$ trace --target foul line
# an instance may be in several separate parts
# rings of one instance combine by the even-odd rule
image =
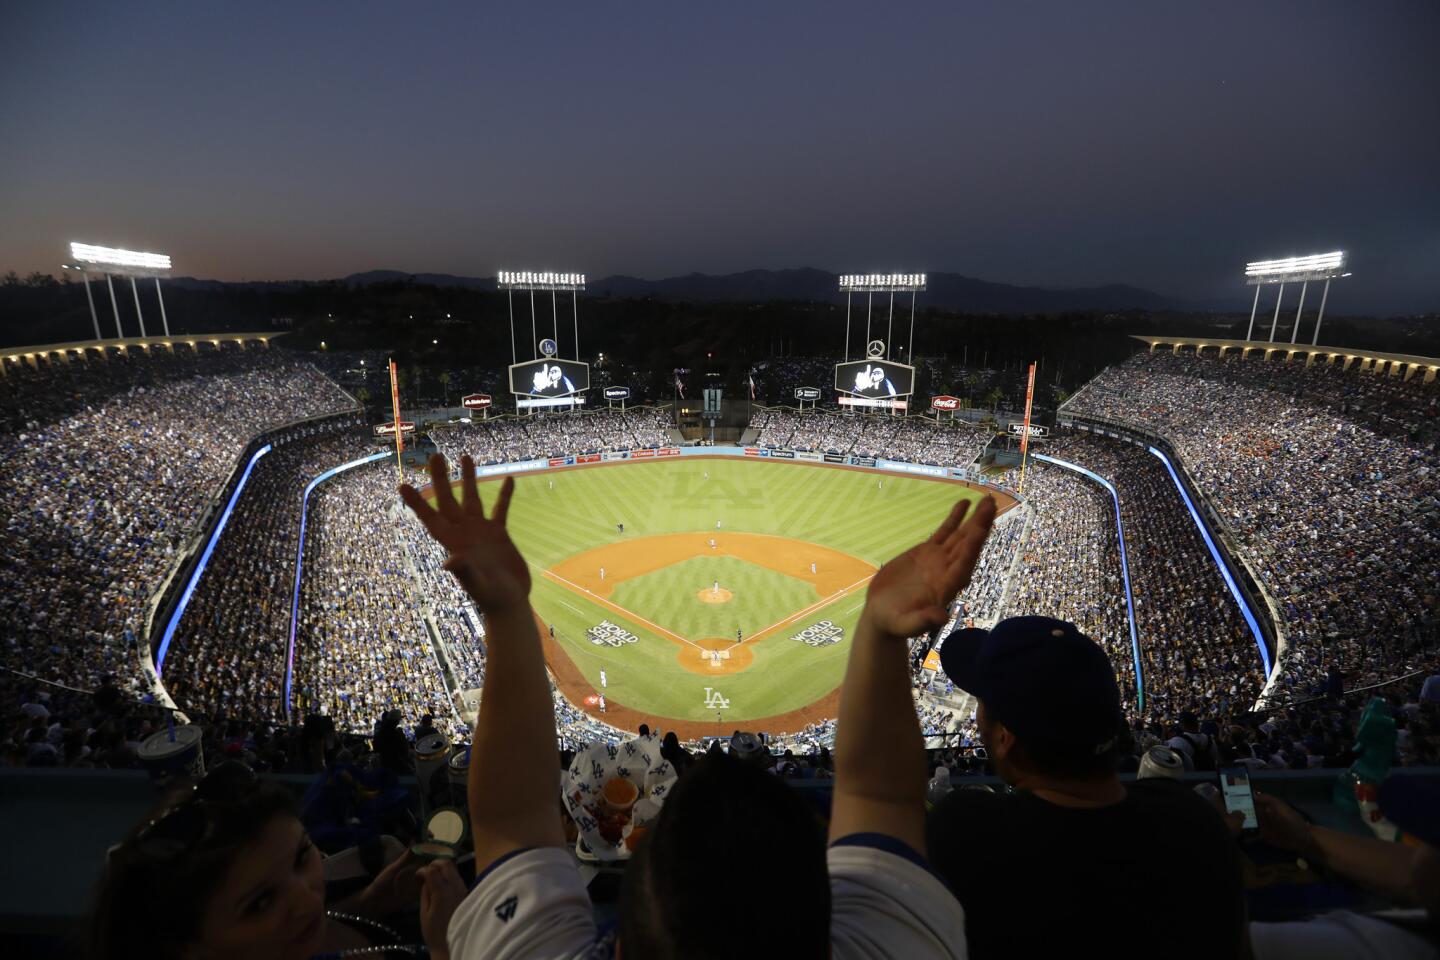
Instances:
[[[815,611],[838,601],[858,587],[869,582],[876,574],[872,573],[846,587],[840,589],[830,596],[822,599],[751,635],[746,642],[761,639],[787,624],[803,618]]]
[[[655,623],[548,570],[543,570],[530,563],[543,575],[564,586],[571,591],[643,625],[664,636],[702,650],[708,649]],[[876,574],[872,573],[763,629],[754,633],[743,642],[750,642],[762,639],[779,629],[841,599],[856,589],[872,580]]]
[[[654,631],[679,642],[691,645],[697,649],[707,649],[683,637],[604,598],[548,570],[542,570],[542,574],[563,585],[572,591],[598,604],[605,606],[634,621],[643,624]]]

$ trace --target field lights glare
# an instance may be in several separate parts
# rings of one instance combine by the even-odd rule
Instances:
[[[586,280],[584,273],[567,273],[544,271],[498,271],[497,280],[501,287],[584,287]]]
[[[71,242],[70,246],[72,258],[78,263],[157,270],[171,270],[171,259],[168,255],[111,248],[75,242]]]
[[[881,291],[892,290],[918,290],[926,288],[927,274],[884,274],[840,275],[839,286],[841,290]]]
[[[1343,250],[1328,253],[1247,263],[1246,276],[1251,279],[1278,280],[1336,273],[1345,267],[1346,255]]]

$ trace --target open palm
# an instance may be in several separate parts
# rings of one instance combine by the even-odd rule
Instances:
[[[970,502],[963,500],[957,503],[945,520],[931,537],[888,562],[878,572],[869,587],[865,614],[877,629],[892,636],[907,637],[936,627],[948,619],[947,603],[969,583],[981,550],[993,524],[996,508],[993,498],[986,496],[971,513]]]
[[[531,587],[531,576],[527,565],[506,531],[506,521],[514,487],[513,477],[506,477],[490,517],[486,518],[477,487],[474,461],[468,455],[461,458],[461,499],[457,502],[450,482],[448,462],[441,454],[433,454],[428,463],[436,505],[432,507],[413,486],[406,484],[399,489],[402,499],[432,535],[450,554],[446,566],[487,614],[524,604]]]

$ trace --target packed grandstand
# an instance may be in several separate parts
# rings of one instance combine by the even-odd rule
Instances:
[[[394,499],[394,460],[361,421],[357,401],[305,358],[275,347],[226,342],[192,348],[109,350],[86,359],[8,365],[0,412],[7,425],[0,474],[8,492],[0,570],[0,614],[8,625],[1,698],[11,717],[4,762],[20,765],[134,766],[136,742],[167,719],[166,704],[203,723],[218,748],[270,769],[309,769],[317,738],[370,734],[378,723],[463,737],[485,674],[484,620],[442,567],[444,552]],[[1196,721],[1231,760],[1259,766],[1316,767],[1344,756],[1354,714],[1334,694],[1370,685],[1403,708],[1433,671],[1440,563],[1436,384],[1313,366],[1144,352],[1100,375],[1065,404],[1065,419],[1092,428],[1062,432],[1027,463],[1023,489],[1014,470],[993,480],[1020,500],[1001,520],[945,629],[912,641],[914,701],[929,743],[958,774],[978,768],[973,702],[925,664],[925,652],[954,628],[1020,614],[1046,614],[1073,622],[1111,654],[1133,728],[1132,759]],[[978,469],[993,432],[971,422],[755,406],[749,442],[766,447]],[[677,442],[667,409],[644,408],[433,424],[427,436],[453,463],[464,453],[485,464],[654,447]],[[1171,465],[1216,509],[1235,561],[1254,572],[1262,601],[1250,608],[1226,578]],[[835,722],[772,733],[772,747],[808,758],[792,775],[824,775]],[[629,737],[552,689],[562,746]],[[221,512],[224,526],[181,614],[167,624],[182,566]],[[1436,760],[1434,736],[1404,737],[1404,761]],[[100,691],[116,708],[96,723],[85,691]],[[1161,457],[1135,438],[1163,443],[1175,462]],[[150,640],[162,638],[158,677]]]

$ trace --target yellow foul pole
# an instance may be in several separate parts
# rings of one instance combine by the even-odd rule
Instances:
[[[1032,362],[1029,367],[1025,409],[1021,444],[1022,464],[1018,492],[1023,493],[1026,466],[1028,457],[1028,445],[1030,437],[1030,429],[1034,387],[1036,371],[1036,364]]]
[[[397,474],[402,483],[404,479],[402,463],[403,445],[403,438],[400,415],[400,402],[398,388],[397,366],[392,358],[389,362],[389,368],[392,398],[393,424],[397,455]]]

